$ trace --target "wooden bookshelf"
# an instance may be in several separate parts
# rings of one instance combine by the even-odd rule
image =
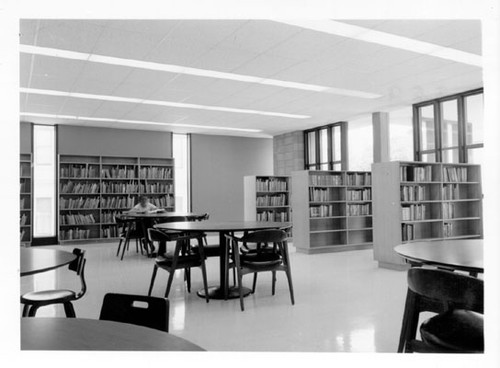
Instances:
[[[294,239],[294,245],[299,252],[308,253],[335,252],[370,248],[372,244],[371,173],[362,171],[319,171],[306,170],[292,172],[292,203]]]
[[[396,245],[407,242],[432,240],[478,238],[482,238],[482,199],[480,165],[412,162],[388,162],[372,164],[374,200],[374,256],[380,267],[399,269],[407,268],[403,260],[392,250]]]
[[[244,176],[244,218],[248,221],[262,221],[266,222],[270,221],[285,222],[291,221],[290,190],[290,176]]]
[[[175,211],[174,194],[174,160],[170,158],[156,158],[59,155],[59,242],[90,241],[101,241],[105,239],[115,239],[120,235],[115,220],[116,216],[136,205],[138,195],[145,194],[150,197],[150,202],[169,211]]]
[[[20,243],[24,246],[30,246],[31,244],[33,231],[32,230],[33,219],[32,218],[32,208],[33,204],[32,193],[33,186],[32,179],[32,161],[31,154],[20,154]]]

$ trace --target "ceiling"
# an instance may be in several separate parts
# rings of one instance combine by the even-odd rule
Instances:
[[[353,118],[471,89],[482,87],[482,67],[398,48],[269,20],[20,20],[20,98],[21,120],[42,123],[248,136],[271,136]],[[481,23],[473,20],[340,20],[344,23],[474,54],[481,55]],[[65,51],[79,52],[76,57],[65,55]],[[33,52],[27,45],[37,46]],[[311,86],[326,89],[316,91]]]

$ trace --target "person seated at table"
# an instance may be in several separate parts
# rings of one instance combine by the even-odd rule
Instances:
[[[139,203],[132,208],[129,212],[149,212],[153,211],[158,210],[158,207],[149,202],[149,198],[145,195],[141,195],[140,197],[139,195]]]

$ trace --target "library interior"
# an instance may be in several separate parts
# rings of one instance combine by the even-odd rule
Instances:
[[[21,19],[19,25],[20,141],[19,145],[20,251],[20,350],[79,350],[258,352],[444,353],[483,353],[489,343],[484,334],[484,215],[485,135],[483,65],[481,19],[376,20],[155,19]]]

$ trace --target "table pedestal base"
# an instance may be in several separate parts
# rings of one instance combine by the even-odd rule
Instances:
[[[217,286],[208,288],[209,299],[225,300],[223,289]],[[229,287],[228,291],[228,295],[227,299],[235,299],[240,297],[239,288],[237,287]],[[251,289],[244,287],[242,287],[243,296],[245,297],[251,293]],[[205,298],[205,290],[203,289],[196,292],[199,297]]]

